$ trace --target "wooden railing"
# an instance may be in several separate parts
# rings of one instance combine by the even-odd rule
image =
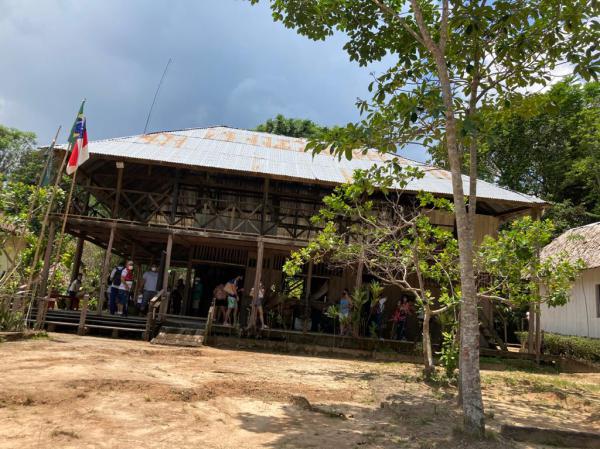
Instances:
[[[161,305],[163,302],[163,295],[165,290],[163,289],[156,293],[156,294],[149,302],[146,322],[146,326],[144,334],[144,340],[149,341],[152,337],[152,333],[157,319],[157,315],[161,309]]]

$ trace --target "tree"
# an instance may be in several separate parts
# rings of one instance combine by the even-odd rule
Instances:
[[[459,295],[456,285],[459,278],[458,263],[458,245],[451,232],[430,223],[427,213],[434,209],[452,210],[450,201],[421,192],[416,197],[404,194],[402,190],[411,179],[424,176],[419,170],[411,167],[403,169],[396,160],[389,164],[355,172],[353,182],[337,187],[333,193],[324,198],[324,206],[312,220],[323,229],[306,247],[292,253],[283,270],[290,276],[295,276],[309,260],[316,261],[323,260],[336,267],[355,268],[361,264],[366,271],[384,283],[412,293],[423,312],[423,350],[425,374],[428,378],[434,371],[433,355],[429,327],[432,317],[439,315],[457,304]],[[360,312],[360,306],[354,310]]]
[[[310,138],[315,137],[320,132],[328,128],[322,127],[321,126],[308,119],[285,118],[282,114],[278,114],[274,119],[269,119],[264,123],[257,126],[254,130],[258,131],[287,136],[291,137]]]
[[[511,0],[482,1],[382,0],[270,0],[274,19],[314,40],[322,40],[338,32],[346,33],[347,41],[344,47],[350,58],[362,65],[381,60],[386,54],[393,55],[393,65],[369,86],[375,92],[371,101],[359,101],[359,108],[365,117],[362,121],[325,134],[308,148],[317,151],[328,149],[351,158],[353,149],[370,147],[386,152],[395,152],[399,146],[415,141],[428,146],[444,143],[452,178],[460,257],[461,299],[461,329],[460,378],[465,429],[469,433],[482,436],[484,432],[484,414],[479,375],[479,329],[473,257],[473,233],[476,203],[477,155],[481,120],[480,107],[486,104],[501,104],[521,89],[546,83],[552,79],[552,71],[563,62],[573,64],[575,73],[587,79],[600,72],[597,43],[600,37],[600,24],[596,19],[599,11],[597,2],[582,0],[569,1],[541,0],[518,2]],[[462,178],[462,158],[469,153],[468,210]]]
[[[490,278],[486,285],[479,288],[478,296],[481,298],[508,303],[511,307],[534,304],[539,319],[539,306],[544,303],[551,307],[563,306],[568,302],[571,287],[581,270],[586,267],[582,259],[572,263],[567,253],[563,253],[542,259],[541,251],[552,239],[555,229],[551,220],[534,220],[528,216],[514,221],[495,238],[487,236],[479,249],[477,257],[477,267],[479,271],[487,274]],[[539,356],[541,349],[541,334],[539,320],[534,326],[536,333],[534,340],[536,352]],[[530,331],[530,338],[534,338]]]
[[[35,143],[35,134],[30,132],[25,132],[14,128],[10,128],[0,125],[0,173],[6,175],[18,167],[23,156],[34,149]]]
[[[523,96],[500,108],[488,107],[482,109],[483,124],[485,130],[479,143],[478,170],[482,177],[508,188],[538,196],[555,204],[549,215],[556,224],[555,232],[562,233],[565,229],[600,220],[600,83],[576,84],[572,78],[553,85],[547,92]],[[441,145],[431,151],[435,165],[447,166],[445,150]],[[468,160],[463,165],[463,173],[467,170]]]

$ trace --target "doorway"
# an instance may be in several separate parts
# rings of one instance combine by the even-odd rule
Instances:
[[[227,265],[203,264],[194,265],[194,278],[192,286],[196,285],[196,279],[200,279],[202,286],[202,293],[200,298],[199,311],[199,316],[206,317],[212,301],[213,296],[213,292],[217,285],[223,284],[239,275],[245,276],[246,267]],[[193,294],[193,287],[192,288],[192,296]]]

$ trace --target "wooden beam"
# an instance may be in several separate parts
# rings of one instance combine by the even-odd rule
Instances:
[[[80,271],[81,267],[81,262],[84,245],[85,241],[82,237],[78,237],[77,242],[76,248],[73,260],[71,276],[71,282],[76,278]]]
[[[113,222],[110,229],[109,239],[102,267],[100,282],[100,292],[98,300],[98,304],[97,315],[102,315],[103,311],[104,300],[107,286],[106,282],[108,274],[110,260],[112,251],[112,247],[114,242],[116,227]]]
[[[167,238],[166,252],[164,269],[163,273],[163,277],[162,288],[165,293],[164,294],[160,306],[160,313],[161,319],[168,311],[168,305],[172,292],[169,292],[168,287],[169,276],[169,272],[171,260],[173,241],[173,235],[174,234],[170,233]]]
[[[112,210],[112,218],[118,218],[120,197],[122,186],[122,181],[124,168],[124,164],[121,162],[116,162],[117,174],[117,183],[115,199]]]
[[[304,305],[304,313],[303,332],[308,332],[308,322],[310,318],[310,293],[312,286],[313,260],[309,260],[308,267],[307,277],[305,290]]]
[[[56,230],[56,223],[52,220],[49,225],[48,238],[44,256],[44,263],[40,279],[39,295],[37,296],[46,297],[47,295],[47,285],[49,274],[53,247]]]
[[[187,315],[189,303],[190,289],[191,278],[192,272],[192,260],[194,251],[194,247],[190,246],[188,254],[188,259],[186,269],[186,279],[184,292],[183,305],[182,309],[184,313],[182,314]]]

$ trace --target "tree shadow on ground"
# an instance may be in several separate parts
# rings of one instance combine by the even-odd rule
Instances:
[[[513,447],[511,443],[498,437],[481,441],[473,441],[455,430],[460,427],[461,417],[454,400],[441,400],[409,394],[390,395],[379,405],[372,407],[353,404],[337,403],[324,405],[324,407],[344,413],[349,418],[345,420],[329,416],[291,404],[283,405],[281,416],[268,416],[251,413],[241,413],[236,416],[240,423],[241,428],[249,432],[276,434],[271,443],[263,446],[276,449],[297,448],[375,449],[408,448],[459,448],[496,449]]]

